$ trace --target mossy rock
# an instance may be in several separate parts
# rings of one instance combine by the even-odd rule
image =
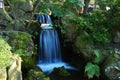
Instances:
[[[33,66],[35,67],[29,70],[26,78],[24,79],[27,80],[50,80],[50,78],[45,76],[44,74],[38,66]]]
[[[21,68],[30,68],[33,66],[30,66],[35,64],[34,58],[33,60],[32,56],[35,55],[36,51],[35,52],[34,44],[32,40],[31,35],[25,32],[17,31],[2,31],[1,30],[0,35],[2,35],[2,36],[7,43],[8,41],[8,43],[11,47],[12,54],[13,53],[15,53],[20,55],[23,61],[22,65],[23,67]]]
[[[93,48],[93,42],[90,38],[89,34],[87,32],[83,31],[82,31],[80,35],[78,35],[75,41],[76,50],[75,48],[75,50],[80,53],[82,53],[86,60],[91,58],[92,54],[93,56],[93,51],[92,46]]]
[[[11,49],[13,53],[17,53],[22,56],[25,55],[32,56],[33,53],[34,55],[34,45],[30,34],[24,32],[18,31],[2,31],[1,33],[0,31],[0,35],[2,35],[2,36],[7,43],[8,41],[8,43],[12,48]]]
[[[0,70],[1,68],[5,68],[9,66],[10,66],[11,62],[12,64],[13,59],[11,58],[12,56],[12,54],[10,50],[11,48],[7,42],[3,40],[5,39],[2,38],[2,36],[0,36]]]
[[[62,76],[70,76],[70,74],[67,70],[67,68],[66,70],[64,66],[58,68],[54,68],[53,72],[52,70],[52,73]]]

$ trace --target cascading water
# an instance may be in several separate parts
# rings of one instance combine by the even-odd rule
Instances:
[[[58,67],[64,66],[66,68],[71,68],[71,67],[67,65],[68,64],[62,62],[61,55],[61,50],[60,46],[59,39],[57,32],[52,26],[52,22],[50,16],[46,14],[36,14],[35,16],[37,21],[38,20],[41,24],[42,25],[41,28],[39,35],[39,54],[38,65],[44,72],[51,71],[53,68]]]

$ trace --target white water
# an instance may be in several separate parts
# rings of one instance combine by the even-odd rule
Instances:
[[[58,68],[63,66],[67,69],[73,70],[77,70],[77,69],[73,67],[68,64],[63,62],[58,62],[60,63],[56,63],[44,64],[39,64],[37,65],[41,68],[43,72],[49,72],[50,73],[54,68]]]

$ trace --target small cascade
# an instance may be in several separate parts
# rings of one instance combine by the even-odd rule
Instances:
[[[50,16],[46,14],[37,14],[35,15],[36,19],[37,20],[39,21],[41,25],[41,29],[39,35],[39,54],[38,65],[44,72],[49,71],[51,71],[53,68],[58,67],[65,66],[63,67],[69,68],[66,63],[63,63],[61,57],[61,51],[59,39],[57,31],[52,27],[52,22]]]

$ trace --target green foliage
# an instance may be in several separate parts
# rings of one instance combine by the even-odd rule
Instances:
[[[23,69],[27,70],[31,69],[33,66],[34,64],[35,66],[35,60],[32,58],[28,56],[22,56],[23,63],[22,64],[22,69],[25,70]]]
[[[40,3],[38,8],[37,8],[36,12],[47,13],[48,13],[52,12],[53,16],[58,17],[62,17],[66,15],[68,15],[72,13],[73,13],[72,10],[76,10],[78,7],[82,7],[85,5],[79,0],[68,0],[64,2],[60,3],[62,2],[58,0],[53,0],[49,1],[47,0],[43,0],[43,3]]]
[[[72,5],[71,8],[73,9],[77,9],[79,7],[83,7],[84,6],[80,0],[69,0],[64,3],[65,6],[69,6]]]
[[[90,63],[89,61],[85,67],[85,71],[88,76],[88,78],[93,78],[95,76],[99,77],[100,73],[100,67],[98,65],[100,61],[100,54],[98,50],[94,50],[94,57]]]
[[[94,63],[99,64],[100,60],[100,54],[98,50],[94,50],[94,54],[95,56],[93,60]]]
[[[108,11],[106,11],[106,16],[101,18],[105,18],[106,17],[107,18],[107,22],[106,23],[108,28],[112,31],[116,30],[120,30],[119,24],[118,24],[120,21],[120,6],[119,8],[120,4],[120,0],[100,0],[102,1],[97,1],[97,3],[101,5],[103,7],[109,6],[108,7],[111,9]]]
[[[86,72],[89,78],[93,78],[94,75],[98,77],[99,77],[100,73],[100,69],[99,66],[90,62],[88,62],[85,68],[85,72]]]
[[[110,42],[110,34],[108,30],[110,29],[106,27],[106,24],[107,20],[105,14],[105,12],[101,10],[96,10],[91,14],[86,15],[88,16],[82,17],[77,17],[73,19],[74,18],[70,19],[70,22],[75,24],[76,26],[75,32],[78,33],[79,36],[79,33],[82,29],[82,31],[86,31],[90,36],[90,37],[94,42],[96,44],[105,44]]]
[[[103,5],[103,6],[107,6],[112,7],[116,5],[116,7],[120,5],[120,3],[119,5],[120,1],[118,0],[103,0],[99,1],[96,1],[97,3]]]
[[[19,2],[23,2],[23,3],[27,1],[25,0],[9,0],[9,2],[14,4]]]

